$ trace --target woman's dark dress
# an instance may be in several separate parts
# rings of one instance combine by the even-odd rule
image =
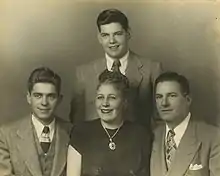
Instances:
[[[102,127],[100,119],[97,119],[92,121],[87,122],[77,125],[73,128],[71,136],[70,145],[76,149],[82,156],[82,176],[146,176],[150,175],[149,174],[150,144],[150,140],[149,133],[142,127],[137,124],[130,122],[125,122],[113,139],[116,145],[116,149],[114,151],[110,150],[109,145],[109,139],[103,127]],[[108,130],[109,134],[112,136],[116,130]]]

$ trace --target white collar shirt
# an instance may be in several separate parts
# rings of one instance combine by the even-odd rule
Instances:
[[[191,117],[191,113],[189,112],[187,116],[179,125],[174,128],[175,136],[174,135],[174,140],[176,144],[177,148],[178,147],[183,136],[186,130],[189,123]],[[165,140],[167,137],[168,132],[170,129],[166,123],[166,131]]]
[[[41,136],[44,126],[33,114],[32,116],[32,122],[36,131],[37,135],[38,138],[41,143]],[[45,125],[49,127],[50,131],[49,135],[50,139],[51,142],[52,140],[54,135],[55,127],[55,118],[49,125]]]
[[[128,58],[130,51],[129,53],[129,49],[128,51],[123,57],[119,59],[121,64],[120,68],[119,66],[120,72],[124,75],[125,75],[127,66],[128,64]],[[105,54],[107,66],[107,68],[110,72],[112,67],[114,60],[114,59],[109,56],[110,55]]]

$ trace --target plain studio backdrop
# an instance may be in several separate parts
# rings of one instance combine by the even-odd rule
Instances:
[[[97,40],[96,18],[101,11],[107,8],[117,8],[126,14],[130,22],[132,33],[132,37],[130,43],[132,50],[153,60],[162,62],[164,70],[173,70],[185,75],[189,80],[191,85],[193,100],[192,112],[196,114],[198,118],[204,118],[210,122],[216,124],[220,123],[220,117],[219,113],[220,103],[219,99],[220,95],[220,66],[219,62],[220,56],[220,3],[214,0],[198,1],[179,0],[173,1],[169,0],[139,1],[135,0],[119,1],[84,1],[62,0],[58,1],[26,0],[2,0],[0,3],[0,113],[0,123],[4,123],[13,119],[18,119],[30,112],[26,100],[27,80],[32,70],[37,67],[42,66],[47,66],[59,73],[63,81],[62,92],[64,95],[64,99],[57,111],[58,115],[68,120],[69,108],[69,103],[71,99],[71,92],[73,84],[73,79],[74,67],[103,56],[103,51]]]

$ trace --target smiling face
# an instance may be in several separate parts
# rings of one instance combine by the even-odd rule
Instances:
[[[98,39],[104,50],[109,56],[116,59],[120,59],[122,57],[127,53],[128,49],[128,41],[130,38],[130,33],[124,30],[120,23],[114,23],[113,21],[113,23],[102,25],[100,27],[100,31],[98,35]]]
[[[172,124],[173,127],[177,126],[177,125],[183,121],[188,114],[189,112],[189,107],[191,103],[191,99],[188,95],[184,95],[182,91],[179,83],[175,81],[162,81],[164,82],[159,82],[156,86],[156,104],[158,112],[161,118],[169,124]]]
[[[96,100],[96,109],[98,114],[102,121],[103,121],[106,123],[113,124],[117,124],[119,125],[123,121],[122,114],[124,106],[125,101],[121,92],[112,84],[106,83],[104,83],[100,85],[97,91]]]
[[[32,112],[37,119],[43,123],[46,124],[50,123],[53,119],[54,118],[53,114],[55,110],[61,99],[61,98],[58,94],[56,88],[53,84],[49,83],[38,83],[34,84],[32,91],[27,93],[27,101],[29,104],[31,108]]]

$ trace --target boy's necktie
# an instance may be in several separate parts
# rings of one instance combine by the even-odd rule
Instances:
[[[44,126],[41,136],[41,142],[40,142],[42,149],[44,152],[45,153],[47,153],[49,149],[51,143],[50,136],[50,130],[48,126]]]

